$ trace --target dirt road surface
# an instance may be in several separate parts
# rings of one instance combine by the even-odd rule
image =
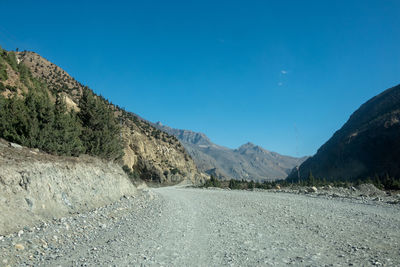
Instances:
[[[54,220],[36,227],[27,228],[18,234],[2,237],[0,244],[0,265],[21,266],[29,265],[54,266],[282,266],[286,265],[305,266],[400,266],[400,206],[373,202],[363,203],[353,200],[337,198],[332,199],[284,193],[200,189],[177,187],[166,187],[147,190],[135,198],[123,199],[116,203],[87,213]]]

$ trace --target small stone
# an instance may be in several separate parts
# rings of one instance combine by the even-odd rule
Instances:
[[[15,247],[16,250],[24,250],[25,248],[22,244],[18,243],[20,244],[16,244]]]
[[[22,146],[18,144],[10,142],[9,144],[10,146],[11,147],[19,149],[22,149]]]
[[[0,236],[0,241],[3,241],[4,237],[5,236]]]
[[[24,231],[22,230],[21,229],[18,233],[18,237],[21,237],[23,235]]]
[[[318,191],[316,187],[315,186],[311,186],[313,187],[310,187],[308,191],[310,192],[314,192],[314,193]]]
[[[26,198],[25,197],[25,201],[26,201],[28,206],[31,208],[33,207],[33,203],[30,199]]]
[[[48,245],[46,241],[42,239],[40,240],[42,243],[42,247],[44,248],[48,248]]]

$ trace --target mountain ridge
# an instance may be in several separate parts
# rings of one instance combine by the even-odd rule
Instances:
[[[261,147],[250,142],[245,143],[237,148],[232,149],[213,143],[204,133],[200,133],[189,130],[175,129],[158,122],[154,124],[157,128],[175,136],[180,140],[196,163],[199,169],[207,174],[212,175],[224,180],[229,179],[243,179],[247,180],[264,181],[283,179],[290,173],[291,169],[304,161],[307,157],[298,158],[282,155],[278,153],[269,151]]]
[[[333,135],[329,140],[320,147],[315,155],[307,160],[295,171],[288,176],[288,180],[306,179],[310,172],[316,177],[332,180],[342,179],[343,180],[352,180],[386,176],[400,177],[400,166],[399,168],[400,148],[400,84],[384,91],[365,102],[351,115],[346,123],[338,130]]]

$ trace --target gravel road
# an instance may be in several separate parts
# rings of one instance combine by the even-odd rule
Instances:
[[[21,266],[29,265],[58,266],[227,266],[278,266],[290,264],[298,266],[366,266],[373,265],[400,266],[400,205],[372,202],[363,203],[355,200],[338,198],[329,199],[322,197],[284,193],[200,189],[173,187],[164,188],[147,189],[135,198],[124,199],[111,205],[90,212],[56,220],[30,228],[26,228],[18,233],[0,238],[0,265]]]

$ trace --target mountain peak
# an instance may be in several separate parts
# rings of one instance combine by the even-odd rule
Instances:
[[[258,145],[255,145],[255,144],[251,142],[248,142],[243,145],[241,146],[245,146],[254,147]]]
[[[250,142],[248,142],[240,146],[237,150],[240,151],[246,151],[251,150],[258,151],[262,152],[260,151],[266,151],[267,153],[267,150],[266,150],[261,147]]]

